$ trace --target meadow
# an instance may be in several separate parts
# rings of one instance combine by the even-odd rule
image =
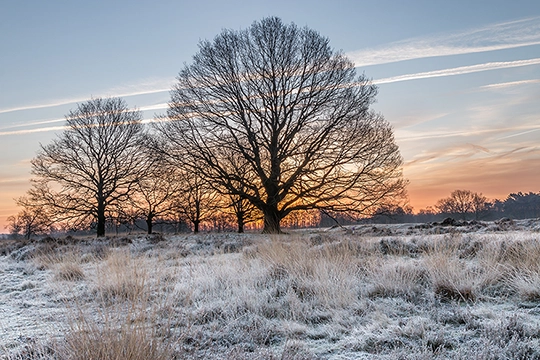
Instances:
[[[441,224],[361,225],[344,228],[300,230],[281,235],[214,233],[191,235],[132,235],[100,239],[63,237],[26,241],[1,241],[0,250],[0,359],[427,359],[540,359],[540,219],[513,221],[508,219],[495,222],[473,222],[448,226]]]

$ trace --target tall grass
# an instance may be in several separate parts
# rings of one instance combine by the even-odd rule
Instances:
[[[145,291],[149,276],[147,267],[147,263],[139,259],[134,259],[128,249],[121,248],[115,249],[109,253],[104,262],[98,266],[94,286],[94,291],[103,303],[107,303],[124,300],[134,302],[146,299],[149,294]]]
[[[103,257],[89,259],[79,253],[51,254],[41,259],[41,264],[61,286],[73,283],[85,290],[73,295],[78,304],[68,307],[68,331],[51,358],[66,359],[162,359],[179,358],[212,359],[233,358],[258,359],[339,357],[356,358],[487,358],[499,352],[508,358],[515,351],[532,359],[540,357],[540,316],[531,320],[525,309],[540,301],[540,243],[536,233],[480,234],[449,234],[417,236],[360,237],[348,234],[330,235],[323,233],[316,239],[308,235],[294,235],[269,238],[260,237],[255,241],[239,240],[232,253],[217,250],[213,243],[197,237],[162,241],[157,245],[152,243],[108,249]],[[82,270],[83,277],[62,276],[76,271],[60,271],[72,263]],[[519,343],[523,350],[515,350]]]

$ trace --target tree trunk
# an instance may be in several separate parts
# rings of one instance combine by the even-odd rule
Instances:
[[[238,234],[239,233],[244,233],[244,214],[237,214]]]
[[[98,220],[97,227],[97,237],[101,237],[105,236],[105,224],[106,220],[105,215],[105,205],[103,201],[99,201],[98,203],[97,214],[97,222]]]
[[[267,208],[263,210],[264,218],[264,228],[262,233],[267,234],[278,234],[282,233],[280,226],[280,222],[281,218],[279,212],[276,208]]]
[[[147,227],[147,234],[152,234],[153,230],[153,216],[152,214],[148,214],[146,221]]]
[[[200,233],[199,232],[199,225],[200,221],[196,220],[198,221],[193,221],[194,229],[194,234]]]

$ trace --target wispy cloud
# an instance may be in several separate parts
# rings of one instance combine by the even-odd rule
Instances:
[[[458,137],[469,138],[477,136],[484,136],[490,134],[495,135],[513,132],[513,134],[498,137],[492,139],[495,141],[514,137],[527,134],[536,131],[540,131],[540,125],[524,124],[520,124],[507,127],[501,127],[479,128],[475,129],[465,128],[454,131],[449,131],[445,129],[441,129],[421,131],[396,130],[396,139],[399,143],[408,142],[417,142],[418,140],[437,139]]]
[[[53,127],[46,127],[31,129],[18,130],[8,131],[0,131],[0,136],[17,135],[22,135],[36,133],[52,131],[56,131],[63,130],[67,127],[63,126],[55,126]]]
[[[499,140],[511,138],[519,136],[528,134],[534,132],[539,131],[540,129],[540,127],[536,128],[530,129],[529,130],[520,132],[515,134],[513,134],[495,139],[495,140]]]
[[[31,121],[27,122],[8,125],[9,126],[0,127],[0,130],[12,129],[17,128],[33,126],[38,125],[42,125],[56,123],[63,122],[67,119],[63,118],[61,119],[43,120]]]
[[[435,36],[406,39],[383,46],[355,51],[347,54],[355,63],[359,67],[415,59],[431,57],[455,55],[500,50],[540,44],[540,17],[533,17],[518,20],[490,25],[453,34],[443,34]]]
[[[20,135],[43,132],[63,130],[67,128],[64,126],[45,126],[43,127],[30,129],[12,130],[7,131],[8,129],[12,129],[28,127],[39,125],[48,125],[52,124],[66,122],[66,117],[61,119],[41,120],[33,121],[11,125],[3,127],[0,127],[0,136],[13,135]],[[164,109],[168,107],[168,103],[161,103],[157,104],[145,106],[138,108],[138,110],[145,111],[150,111],[155,110]],[[148,123],[153,120],[143,120],[143,123]]]
[[[15,107],[0,109],[0,114],[5,113],[46,108],[72,104],[85,101],[92,97],[126,97],[151,94],[170,91],[174,79],[159,79],[157,80],[145,80],[135,84],[117,87],[100,92],[97,94],[80,97],[68,98],[53,100],[46,103],[26,105]]]
[[[513,82],[498,83],[481,86],[480,89],[496,89],[512,87],[523,85],[533,84],[540,83],[540,79],[531,79],[531,80],[511,81]]]
[[[510,61],[506,62],[494,62],[472,65],[452,68],[432,71],[409,74],[402,75],[380,79],[373,80],[373,84],[383,84],[429,78],[450,76],[466,74],[484,71],[533,65],[540,64],[540,58],[534,58],[534,59]]]

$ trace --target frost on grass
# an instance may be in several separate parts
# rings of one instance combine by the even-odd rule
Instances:
[[[160,237],[133,236],[127,239],[64,241],[51,241],[38,252],[34,242],[6,251],[0,263],[1,290],[0,359],[73,359],[104,358],[147,359],[191,358],[196,359],[476,359],[540,359],[540,239],[537,232],[525,230],[430,233],[424,229],[393,225],[329,231],[303,232],[273,237],[250,234],[209,234]],[[12,252],[32,254],[25,257],[11,256]]]

